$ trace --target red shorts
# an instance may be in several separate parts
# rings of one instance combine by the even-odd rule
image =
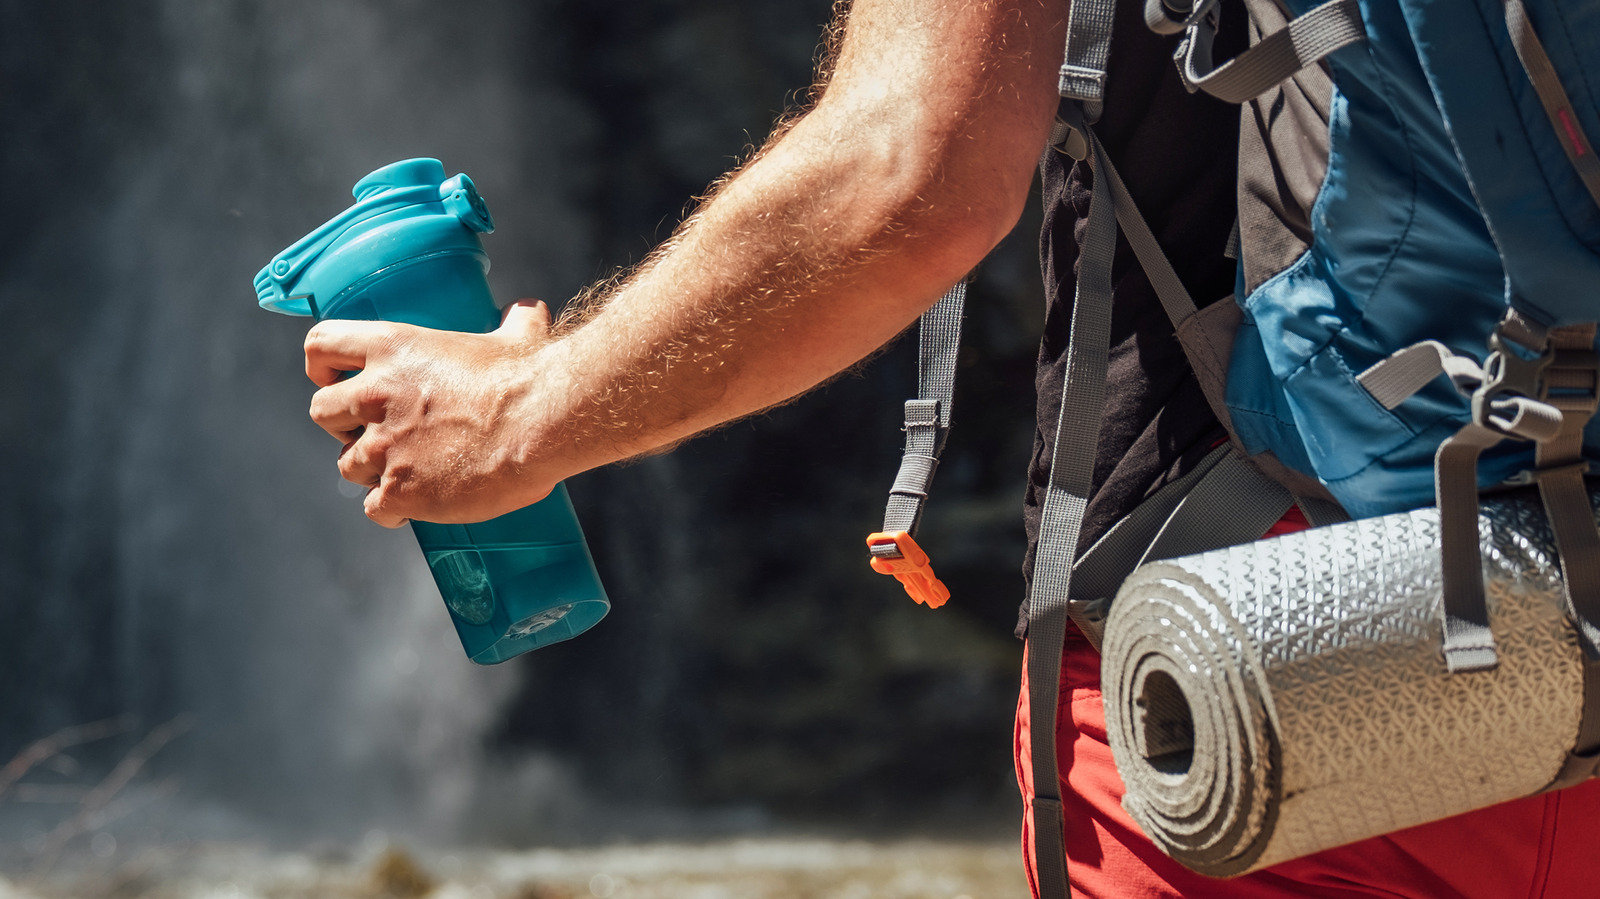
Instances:
[[[1100,657],[1083,635],[1069,624],[1058,700],[1056,737],[1069,871],[1074,899],[1144,899],[1158,897],[1265,899],[1269,897],[1467,899],[1589,899],[1600,896],[1600,779],[1564,791],[1527,798],[1323,852],[1226,881],[1197,875],[1170,859],[1145,838],[1120,805],[1123,788],[1107,742],[1100,691]],[[1018,778],[1025,802],[1022,848],[1033,895],[1038,897],[1031,818],[1032,779],[1026,665],[1013,742]]]

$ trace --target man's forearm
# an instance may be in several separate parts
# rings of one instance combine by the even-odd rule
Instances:
[[[645,267],[616,289],[603,309],[577,331],[539,355],[538,365],[561,405],[537,413],[529,451],[560,456],[573,471],[654,449],[793,397],[868,355],[904,328],[992,247],[1015,221],[1054,107],[1053,78],[1060,38],[1040,3],[947,4],[914,17],[899,2],[860,2],[852,17],[834,80],[816,107],[718,192]]]

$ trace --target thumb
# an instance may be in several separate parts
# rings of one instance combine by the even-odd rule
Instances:
[[[510,304],[504,310],[499,330],[510,336],[520,339],[547,339],[554,318],[548,306],[543,300],[523,299]]]

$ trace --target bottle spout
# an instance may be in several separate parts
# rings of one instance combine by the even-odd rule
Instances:
[[[372,172],[358,181],[352,189],[352,195],[358,202],[388,190],[439,185],[446,180],[445,171],[440,160],[432,158],[413,158],[389,164]]]

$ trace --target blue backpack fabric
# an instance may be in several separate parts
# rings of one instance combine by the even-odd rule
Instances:
[[[1600,134],[1595,88],[1600,86],[1600,4],[1550,0],[1503,4],[1497,0],[1359,0],[1367,38],[1328,55],[1334,88],[1328,108],[1327,172],[1309,213],[1310,242],[1304,253],[1264,283],[1237,292],[1244,315],[1233,348],[1226,392],[1235,432],[1250,454],[1271,450],[1282,463],[1320,480],[1353,517],[1368,517],[1433,503],[1435,449],[1471,420],[1471,400],[1442,375],[1392,410],[1378,403],[1356,377],[1405,347],[1430,339],[1482,363],[1489,354],[1489,338],[1511,307],[1548,328],[1600,319],[1600,206],[1578,168],[1595,160],[1583,133]],[[1571,104],[1550,113],[1520,60],[1509,31],[1507,6],[1523,8]],[[1479,464],[1479,486],[1492,487],[1533,468],[1532,444],[1509,441],[1486,451]],[[1591,422],[1585,433],[1585,457],[1600,462],[1600,427]],[[1291,15],[1303,14],[1317,4],[1288,0]]]

